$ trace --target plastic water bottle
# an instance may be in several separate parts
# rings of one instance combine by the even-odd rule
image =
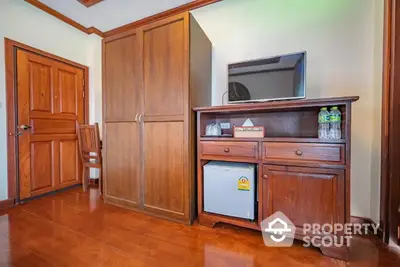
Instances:
[[[321,139],[329,139],[329,128],[330,114],[326,107],[322,107],[320,111],[318,117],[319,128],[318,131],[318,137]]]
[[[330,113],[330,138],[333,139],[341,139],[341,113],[338,109],[338,107],[334,106],[336,107],[332,107]]]

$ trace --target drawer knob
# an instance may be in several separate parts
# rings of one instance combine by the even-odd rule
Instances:
[[[225,148],[224,151],[224,152],[228,153],[230,151],[229,148]]]
[[[298,149],[295,153],[296,155],[301,156],[302,156],[303,152],[299,150]]]
[[[264,174],[266,175],[263,175],[264,180],[265,179],[268,179],[268,175]]]

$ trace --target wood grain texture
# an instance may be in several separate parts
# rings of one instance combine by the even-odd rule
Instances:
[[[207,158],[207,156],[226,158],[237,158],[237,160],[258,160],[258,142],[227,142],[229,141],[219,142],[205,141],[200,143],[201,149],[201,158]]]
[[[89,8],[90,7],[94,5],[103,1],[104,0],[77,0],[85,6]]]
[[[17,125],[16,124],[16,119],[17,115],[15,109],[17,96],[15,95],[16,89],[16,81],[13,80],[16,76],[16,59],[17,51],[20,50],[28,51],[44,58],[52,60],[57,62],[58,67],[62,69],[64,67],[68,69],[73,68],[79,69],[83,71],[83,77],[86,81],[82,87],[84,92],[88,91],[88,67],[43,51],[6,38],[5,41],[6,56],[5,60],[6,64],[6,79],[7,115],[7,127],[8,137],[7,141],[8,145],[8,196],[11,198],[16,198],[17,203],[19,200],[16,190],[17,177],[16,176],[16,158],[18,153],[15,146]],[[37,111],[34,110],[30,112],[38,119],[43,118],[48,118],[46,113],[39,110],[44,109],[48,111],[48,93],[44,91],[39,94],[44,96],[39,98],[35,94],[36,100],[30,102],[39,107]],[[82,113],[82,119],[87,121],[89,116],[89,98],[85,96],[84,104],[79,106],[80,113]],[[57,119],[61,119],[76,120],[76,115],[74,118],[73,114],[66,115],[56,114],[53,113],[52,118]],[[56,141],[62,139],[60,138],[75,139],[74,134],[65,134],[54,137]],[[36,141],[43,141],[47,139],[40,135],[39,135],[34,137]],[[35,89],[42,90],[42,84]]]
[[[30,154],[31,159],[30,170],[30,187],[28,193],[29,198],[33,194],[37,191],[41,192],[39,194],[47,191],[51,191],[54,185],[55,181],[53,174],[54,174],[53,165],[52,159],[54,158],[53,151],[53,141],[48,141],[46,142],[39,142],[31,143]]]
[[[400,245],[400,214],[399,210],[400,204],[400,183],[397,178],[400,173],[400,168],[397,163],[400,152],[400,144],[397,137],[400,132],[400,124],[398,123],[400,116],[400,108],[399,110],[400,96],[398,91],[400,84],[399,74],[400,54],[400,27],[398,26],[400,21],[400,6],[398,1],[390,0],[385,0],[384,33],[383,73],[382,94],[382,117],[381,140],[382,153],[381,162],[380,211],[380,228],[383,234],[383,241],[387,243],[391,242]]]
[[[32,131],[31,129],[32,134],[58,134],[56,133],[63,134],[61,133],[69,134],[73,134],[76,132],[75,125],[75,121],[71,120],[47,119],[39,118],[35,118],[30,120],[30,124],[32,127]]]
[[[189,219],[188,182],[188,177],[185,173],[184,154],[183,140],[184,131],[182,122],[166,122],[162,123],[146,123],[144,127],[144,152],[144,208],[153,212],[162,214],[180,219]]]
[[[389,240],[389,226],[388,222],[389,194],[389,131],[389,109],[390,87],[391,71],[392,37],[392,0],[385,0],[384,5],[385,9],[384,18],[384,36],[383,47],[384,51],[383,55],[382,92],[381,138],[381,169],[380,192],[380,219],[379,223],[383,233],[383,241],[388,244]]]
[[[79,182],[76,169],[80,168],[77,162],[75,127],[73,125],[75,121],[84,122],[83,70],[42,56],[24,51],[18,49],[17,54],[18,100],[18,117],[19,125],[27,125],[36,129],[19,130],[19,162],[20,184],[20,198],[23,199],[49,192]],[[65,160],[69,161],[73,159],[74,176],[68,178],[74,182],[68,183],[60,181],[60,168],[65,166]],[[72,153],[60,155],[60,145],[64,135],[75,135],[73,142],[74,149]],[[68,72],[68,78],[63,77],[62,72]],[[54,119],[53,114],[57,114],[59,119]],[[59,161],[62,155],[64,162]],[[39,118],[35,116],[41,114]]]
[[[211,88],[211,73],[190,72],[190,64],[211,72],[204,66],[212,62],[204,59],[211,59],[211,46],[203,31],[197,30],[194,34],[206,47],[197,51],[196,57],[192,60],[190,56],[190,44],[191,25],[188,11],[131,30],[108,37],[103,42],[103,70],[107,75],[103,75],[103,100],[105,117],[110,113],[107,106],[115,105],[115,112],[111,111],[112,118],[121,108],[121,103],[129,103],[128,111],[121,112],[121,116],[106,121],[103,136],[106,140],[113,137],[108,132],[108,125],[115,124],[137,123],[136,129],[125,128],[124,135],[138,135],[138,142],[136,146],[137,160],[131,162],[132,166],[126,168],[137,168],[140,182],[137,202],[129,202],[121,198],[122,192],[116,192],[112,195],[105,195],[105,202],[187,224],[192,223],[195,216],[195,143],[193,114],[191,110],[194,103],[210,104],[208,100]],[[128,157],[132,153],[127,146],[121,146],[112,153],[122,157]],[[116,166],[108,154],[111,145],[105,145],[105,160]],[[124,92],[118,100],[112,98],[118,88]],[[111,59],[107,59],[108,48],[115,44]],[[108,168],[109,164],[105,163],[106,183],[110,181]],[[110,83],[108,73],[112,73]],[[125,70],[129,75],[123,76]],[[191,84],[192,79],[197,82]],[[198,65],[195,63],[201,59]]]
[[[104,156],[104,164],[105,202],[128,208],[138,208],[142,207],[141,187],[142,187],[141,177],[142,167],[141,151],[142,147],[141,140],[141,129],[138,118],[142,111],[142,70],[140,62],[141,58],[141,54],[136,52],[140,50],[140,43],[136,31],[132,31],[103,40],[103,116],[106,122],[103,126]]]
[[[344,183],[345,185],[344,171],[342,170],[311,168],[303,168],[269,165],[263,165],[263,181],[268,183],[268,191],[264,192],[263,199],[268,199],[268,213],[263,215],[264,219],[276,212],[281,211],[291,220],[296,227],[302,227],[304,223],[332,224],[345,222],[345,217],[344,202],[345,192]]]
[[[197,178],[198,200],[198,214],[200,223],[209,226],[222,222],[252,229],[259,229],[259,223],[265,218],[277,211],[282,211],[297,224],[295,239],[302,239],[304,235],[302,227],[303,223],[350,223],[351,116],[351,103],[359,97],[346,97],[317,100],[307,100],[288,102],[278,102],[249,105],[236,105],[224,107],[203,107],[197,108],[197,145],[198,167]],[[258,164],[258,201],[256,207],[258,211],[258,217],[251,221],[204,212],[203,207],[203,168],[210,160],[233,161]],[[259,138],[210,137],[204,136],[206,126],[210,123],[230,121],[241,123],[248,117],[253,117],[256,126],[260,123],[268,123],[266,130],[266,137]],[[326,106],[338,105],[342,113],[342,140],[323,140],[313,137],[308,137],[304,133],[308,131],[317,133],[317,117],[312,114],[318,114],[321,105]],[[346,246],[338,248],[324,247],[320,249],[325,255],[348,260],[349,250]],[[254,154],[244,151],[238,152],[239,159],[235,156],[229,154],[229,145],[255,147]],[[296,124],[298,118],[314,118],[314,121]],[[281,128],[278,121],[285,121],[293,124]],[[285,129],[290,129],[289,137]],[[289,119],[283,118],[286,112]],[[272,136],[268,136],[268,132],[273,132]],[[254,155],[247,158],[243,155]]]
[[[140,206],[140,186],[141,188],[140,173],[141,169],[140,164],[140,141],[138,125],[135,123],[125,122],[127,123],[107,123],[104,125],[107,136],[104,141],[104,148],[106,152],[105,161],[105,167],[104,171],[105,177],[105,194],[107,203],[112,198],[136,207]]]
[[[184,111],[184,90],[187,90],[188,85],[184,83],[185,70],[188,66],[186,61],[185,40],[187,34],[184,30],[184,17],[180,16],[175,19],[177,20],[168,19],[159,24],[151,24],[143,27],[143,52],[144,94],[145,101],[144,112],[146,118],[161,116],[183,115]]]
[[[189,81],[190,83],[190,109],[194,107],[211,105],[212,79],[212,52],[212,44],[209,39],[193,16],[190,13],[190,69],[189,67],[190,77]],[[195,217],[198,206],[197,186],[198,182],[196,178],[198,171],[196,167],[200,160],[197,155],[197,135],[196,130],[197,124],[196,117],[196,113],[190,110],[189,112],[190,129],[189,140],[190,149],[189,154],[190,158],[189,171],[189,177],[192,177],[190,187],[190,194],[189,198],[191,202],[192,217]]]
[[[83,32],[87,34],[91,34],[94,33],[101,37],[104,37],[104,33],[97,29],[98,28],[92,27],[86,28],[86,27],[75,21],[55,10],[44,4],[38,0],[23,0],[26,2],[47,13],[52,16],[53,16],[62,21]]]
[[[0,209],[7,209],[13,207],[15,204],[15,200],[14,198],[10,198],[5,200],[0,201]]]
[[[79,175],[80,165],[78,153],[78,145],[76,140],[64,140],[60,142],[60,184],[64,184],[65,186],[69,186],[76,183],[76,182],[80,182],[80,173]]]
[[[344,105],[348,102],[353,102],[358,100],[360,98],[357,96],[351,96],[347,97],[339,97],[325,98],[311,99],[299,100],[281,101],[260,103],[244,104],[233,104],[222,106],[216,106],[196,107],[192,110],[196,111],[200,111],[204,113],[212,113],[225,112],[256,111],[267,111],[287,109],[294,109],[312,107],[317,108],[315,107],[333,106]]]
[[[99,183],[100,193],[103,193],[103,181],[102,177],[103,169],[102,149],[100,138],[99,127],[98,123],[94,123],[93,125],[83,124],[76,122],[76,132],[78,139],[77,143],[79,148],[80,163],[82,164],[82,178],[83,190],[86,191],[88,187],[89,181],[89,172],[90,168],[94,168],[99,169],[99,178],[98,176]],[[71,153],[76,153],[77,151],[75,150]],[[74,146],[76,148],[76,141]],[[61,145],[60,149],[64,147]]]
[[[399,121],[400,115],[400,77],[399,73],[400,65],[400,29],[399,25],[400,21],[400,5],[399,1],[392,1],[392,38],[391,49],[392,49],[390,70],[391,69],[389,97],[389,105],[384,108],[389,108],[389,122],[388,136],[389,142],[389,156],[388,160],[389,170],[388,210],[389,232],[389,242],[390,240],[400,246],[400,181],[398,178],[400,174],[400,165],[397,163],[400,156],[400,141],[398,137],[400,134],[400,125]]]
[[[196,0],[177,7],[145,18],[119,27],[105,32],[104,35],[106,37],[112,36],[123,32],[138,28],[142,26],[150,24],[166,18],[192,10],[221,1],[222,0]]]
[[[289,162],[293,163],[300,162],[309,162],[331,164],[345,164],[345,145],[327,144],[321,144],[299,143],[285,143],[263,142],[263,156],[264,161],[275,162]]]
[[[126,35],[116,39],[104,39],[103,46],[104,51],[103,56],[103,72],[105,85],[104,96],[104,118],[105,122],[134,122],[141,109],[141,101],[140,94],[142,83],[142,73],[139,60],[140,56],[136,52],[139,48],[137,33],[133,32],[132,34]]]
[[[265,248],[259,232],[227,226],[213,229],[199,225],[187,226],[109,205],[103,202],[97,189],[91,189],[86,193],[82,193],[80,188],[34,200],[14,208],[3,211],[0,222],[0,248],[3,265],[8,266],[113,266],[141,266],[145,267],[156,266],[174,267],[195,266],[208,266],[229,267],[238,266],[258,267],[262,266],[283,267],[319,266],[330,267],[346,266],[345,262],[326,257],[317,250],[303,247],[302,243],[296,241],[292,248]],[[363,236],[355,236],[352,241],[353,245],[350,254],[350,266],[391,267],[398,265],[399,253],[381,243],[373,237]]]

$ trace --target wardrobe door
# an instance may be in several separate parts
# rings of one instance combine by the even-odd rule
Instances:
[[[140,180],[141,164],[140,153],[140,127],[137,119],[141,111],[141,89],[142,73],[140,65],[140,56],[138,52],[140,44],[136,32],[129,32],[121,35],[111,37],[103,41],[103,66],[104,72],[103,91],[104,141],[103,156],[105,188],[104,193],[106,202],[131,207],[137,207],[141,205],[140,188],[141,185]]]
[[[142,37],[144,82],[143,86],[144,102],[144,120],[143,125],[144,129],[144,177],[143,181],[144,203],[145,210],[170,218],[185,220],[189,219],[188,182],[188,133],[189,129],[188,120],[189,103],[188,96],[188,13],[175,16],[144,26],[141,31]]]

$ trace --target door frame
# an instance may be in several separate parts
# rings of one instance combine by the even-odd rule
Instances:
[[[400,27],[396,27],[396,23],[400,23],[400,1],[394,0],[385,0],[384,29],[383,77],[382,90],[381,154],[380,209],[380,229],[382,233],[381,239],[386,243],[399,244],[398,236],[400,232],[400,215],[398,210],[400,206],[400,169],[398,162],[400,155],[400,141],[396,137],[400,136],[400,57]]]
[[[10,39],[4,37],[5,51],[5,57],[6,105],[7,135],[7,162],[8,170],[7,174],[8,190],[8,199],[18,199],[19,193],[17,190],[18,177],[17,176],[17,156],[18,154],[16,138],[16,128],[17,108],[16,110],[17,102],[16,69],[16,55],[17,50],[23,50],[32,53],[82,69],[84,72],[84,119],[87,124],[89,120],[89,69],[88,67],[61,57],[49,53]]]

